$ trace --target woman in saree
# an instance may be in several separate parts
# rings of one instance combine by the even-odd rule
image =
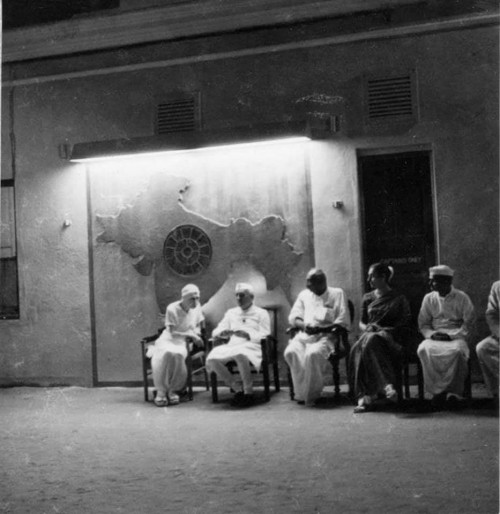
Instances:
[[[409,304],[405,296],[393,290],[390,284],[393,272],[392,268],[381,263],[371,265],[368,274],[368,282],[373,290],[363,296],[360,326],[362,334],[353,346],[349,358],[349,372],[351,383],[358,403],[354,410],[355,414],[371,410],[374,401],[381,395],[391,401],[397,401],[397,393],[394,387],[396,380],[396,367],[400,365],[402,346],[407,338],[411,336],[412,331],[410,325],[411,316]]]

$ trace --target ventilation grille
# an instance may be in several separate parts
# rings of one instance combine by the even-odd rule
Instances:
[[[199,129],[200,122],[199,107],[199,102],[197,96],[193,96],[175,99],[159,104],[157,108],[156,123],[156,134],[166,134],[174,132],[178,132],[193,131]]]
[[[401,117],[415,117],[416,115],[414,88],[414,74],[409,74],[404,76],[385,78],[374,78],[368,79],[366,84],[367,90],[367,116],[370,121],[384,120],[388,118]]]

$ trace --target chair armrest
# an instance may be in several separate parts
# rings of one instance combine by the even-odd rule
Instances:
[[[150,343],[156,340],[161,334],[165,329],[165,327],[161,327],[155,335],[147,336],[143,338],[140,342],[140,344]]]
[[[340,339],[346,339],[348,336],[349,331],[344,327],[340,325],[334,325],[331,331],[332,333],[337,334],[339,335]]]
[[[158,335],[153,335],[155,336],[148,336],[143,338],[140,342],[142,345],[154,342],[158,337]]]
[[[291,337],[289,338],[294,338],[297,333],[303,331],[297,327],[293,326],[286,328],[286,334],[287,334]]]
[[[219,346],[223,344],[226,344],[229,340],[229,338],[225,338],[217,337],[217,336],[208,339],[206,344],[207,352],[211,351],[214,347]]]
[[[145,355],[147,351],[150,346],[154,346],[154,343],[158,338],[161,334],[165,328],[166,327],[162,327],[158,330],[157,334],[149,336],[144,337],[140,342],[141,347],[144,358],[149,358]]]
[[[207,353],[208,351],[208,347],[209,341],[202,336],[202,345],[200,346],[191,341],[190,343],[186,337],[186,346],[187,352],[191,357],[196,358]]]

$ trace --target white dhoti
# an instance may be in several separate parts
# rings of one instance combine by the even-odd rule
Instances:
[[[422,364],[425,390],[430,394],[435,395],[446,392],[462,397],[464,390],[464,386],[468,371],[469,348],[465,340],[457,339],[450,341],[438,341],[426,339],[419,346],[417,352],[420,360]]]
[[[477,344],[476,351],[485,383],[492,395],[498,397],[499,391],[499,341],[493,337],[491,335]]]
[[[231,361],[236,361],[242,384],[244,394],[252,394],[253,390],[253,381],[250,364],[254,366],[256,370],[260,370],[262,359],[262,351],[260,341],[252,341],[233,335],[227,344],[224,344],[214,347],[207,356],[206,363],[207,370],[210,372],[215,372],[219,378],[235,391],[240,391],[241,389],[237,376],[232,374],[225,365]]]
[[[156,341],[151,351],[152,356],[151,359],[153,383],[158,395],[163,398],[167,393],[179,391],[184,388],[187,378],[187,369],[185,361],[187,354],[186,344],[184,338],[174,338],[163,332]]]
[[[296,400],[303,401],[307,404],[311,404],[320,397],[324,384],[324,375],[330,366],[327,359],[333,348],[333,344],[325,337],[309,336],[303,332],[299,332],[290,342],[285,350],[284,355],[285,360],[290,368],[295,394]]]

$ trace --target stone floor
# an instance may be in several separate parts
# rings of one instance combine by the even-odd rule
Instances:
[[[469,513],[498,514],[498,412],[489,405],[483,388],[475,385],[473,402],[461,412],[433,412],[427,403],[409,402],[402,408],[355,415],[347,399],[336,402],[328,389],[320,406],[308,409],[289,400],[287,389],[273,395],[269,403],[260,402],[248,409],[231,408],[227,389],[220,388],[220,403],[212,404],[208,391],[196,390],[194,401],[163,409],[143,401],[141,388],[16,388],[0,390],[0,512],[23,514],[142,513],[216,514],[277,513],[344,514]]]

